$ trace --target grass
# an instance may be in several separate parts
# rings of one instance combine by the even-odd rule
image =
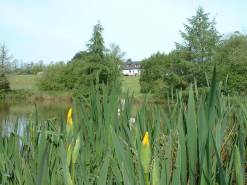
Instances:
[[[34,98],[41,99],[51,99],[55,97],[66,97],[71,95],[71,93],[66,91],[40,91],[38,88],[37,84],[38,76],[36,75],[8,75],[7,77],[10,83],[10,88],[16,92],[18,94],[20,90],[24,90],[29,92],[33,94],[34,96]]]
[[[139,80],[140,76],[123,76],[122,78],[122,82],[123,92],[125,92],[129,91],[131,93],[135,93],[133,94],[137,96],[141,95],[140,91],[140,87]]]
[[[55,95],[60,96],[69,95],[69,93],[58,91],[60,92],[44,91],[39,91],[37,85],[37,75],[10,75],[8,76],[7,76],[10,83],[10,86],[12,90],[29,90],[33,92],[38,95],[43,95],[41,94],[50,95]],[[125,92],[129,91],[130,93],[134,93],[134,95],[139,96],[141,95],[140,92],[139,76],[123,76],[122,78],[123,92]]]
[[[178,185],[209,185],[213,184],[226,185],[230,184],[245,185],[247,138],[247,106],[239,100],[233,105],[226,97],[220,94],[214,78],[212,86],[207,96],[199,96],[196,89],[190,88],[189,97],[184,99],[181,94],[177,94],[176,103],[170,106],[169,111],[164,111],[160,106],[150,106],[143,104],[137,113],[134,122],[130,122],[133,105],[133,99],[122,95],[114,89],[111,92],[104,88],[102,92],[92,87],[89,99],[82,102],[74,102],[72,114],[72,126],[66,123],[64,117],[43,122],[36,119],[30,121],[19,129],[18,125],[5,137],[0,137],[0,184],[36,184],[43,185],[47,184],[76,185],[84,184],[105,185]],[[120,101],[121,97],[126,100],[123,106]],[[120,107],[120,116],[117,112]]]
[[[7,77],[10,83],[10,86],[12,90],[21,90],[19,89],[28,90],[36,91],[38,90],[37,83],[37,75],[8,75]]]

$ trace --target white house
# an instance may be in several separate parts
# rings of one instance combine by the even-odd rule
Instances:
[[[126,76],[135,76],[140,75],[141,70],[140,67],[140,65],[141,67],[140,62],[135,61],[135,62],[130,60],[126,60],[128,61],[124,63],[122,69],[122,74]]]

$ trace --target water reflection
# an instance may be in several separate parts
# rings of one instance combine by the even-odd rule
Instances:
[[[1,136],[9,136],[16,128],[16,131],[17,135],[22,136],[23,134],[23,132],[27,125],[28,120],[26,120],[28,119],[24,117],[22,118],[18,118],[15,122],[8,120],[4,120],[1,124],[0,126],[1,130]]]
[[[63,118],[65,119],[68,108],[71,104],[70,102],[64,101],[59,102],[49,101],[37,101],[35,102],[0,102],[0,132],[2,136],[7,136],[12,132],[14,131],[15,127],[16,127],[18,135],[22,135],[24,133],[22,133],[24,129],[30,120],[36,120],[39,122],[43,122],[49,119],[58,118],[60,119]]]

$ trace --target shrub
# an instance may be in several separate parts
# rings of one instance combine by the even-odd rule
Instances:
[[[46,69],[40,77],[39,75],[38,85],[39,89],[44,90],[62,90],[66,89],[65,83],[67,79],[66,80],[67,76],[65,74],[66,64],[62,63],[64,62],[59,62],[61,63],[53,64],[49,65]]]
[[[198,63],[185,61],[180,59],[179,55],[174,51],[167,55],[158,53],[143,61],[142,64],[142,71],[140,79],[141,91],[143,93],[151,92],[158,96],[166,97],[172,89],[174,90],[184,90],[188,88],[190,84],[196,81],[199,88],[208,86],[207,80],[211,80],[206,78],[206,74],[211,74],[213,67],[213,63],[209,62],[205,63]]]
[[[10,90],[10,85],[8,80],[5,74],[3,73],[1,74],[0,75],[0,91],[6,91]]]

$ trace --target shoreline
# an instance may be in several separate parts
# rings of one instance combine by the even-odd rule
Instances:
[[[56,102],[57,101],[67,101],[71,102],[72,100],[72,96],[67,92],[56,91],[52,92],[48,91],[41,91],[37,92],[28,90],[9,90],[11,91],[4,92],[0,92],[0,101],[28,101],[32,102],[37,101],[52,101]]]

